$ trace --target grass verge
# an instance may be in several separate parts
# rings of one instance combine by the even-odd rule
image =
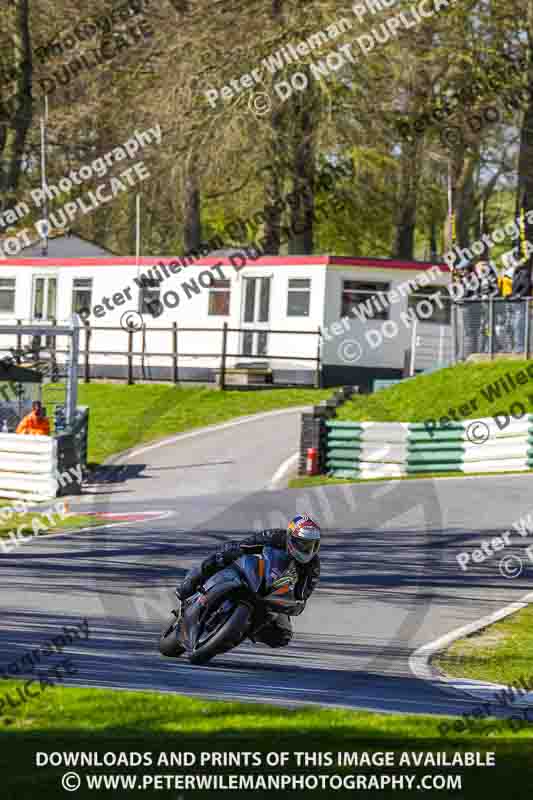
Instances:
[[[533,691],[533,605],[530,606],[466,638],[458,640],[434,659],[434,663],[444,672],[449,675],[493,682],[508,685],[523,685],[524,679]]]
[[[68,515],[64,516],[52,515],[52,521],[42,513],[15,514],[8,520],[0,520],[0,539],[13,538],[18,531],[22,538],[26,539],[35,534],[40,536],[49,535],[62,531],[75,530],[86,527],[98,526],[109,522],[109,520],[99,519],[93,515]]]
[[[373,394],[355,395],[337,410],[337,419],[341,421],[412,422],[438,421],[445,417],[451,420],[477,419],[503,413],[510,415],[511,406],[515,415],[533,412],[533,360],[517,360],[461,364],[426,375],[421,375]],[[326,484],[352,483],[429,478],[465,477],[464,473],[455,471],[442,473],[421,473],[396,478],[354,479],[335,478],[324,475],[309,477],[301,476],[290,481],[290,488],[303,488]],[[499,473],[472,472],[467,475],[514,474],[506,471]]]
[[[439,728],[443,718],[416,715],[378,714],[297,706],[291,709],[267,705],[212,701],[148,692],[120,692],[59,687],[48,688],[27,702],[14,705],[23,682],[3,681],[0,711],[0,758],[4,763],[3,795],[9,800],[23,800],[34,797],[36,780],[39,786],[39,797],[47,800],[64,796],[60,788],[60,777],[69,769],[59,766],[35,767],[35,752],[138,752],[152,754],[152,764],[140,768],[96,767],[76,770],[81,774],[247,774],[289,773],[304,774],[397,774],[425,775],[448,773],[462,776],[464,793],[438,791],[439,797],[496,797],[514,777],[515,797],[528,797],[533,776],[533,765],[530,758],[532,734],[526,729],[511,736],[507,734],[492,736],[489,745],[480,728],[476,735],[466,732],[442,739]],[[496,768],[433,768],[398,767],[400,752],[433,752],[446,750],[451,754],[459,751],[496,752]],[[329,753],[346,752],[393,753],[397,765],[388,769],[378,766],[346,768],[324,764],[318,769],[298,767],[294,752]],[[286,752],[290,756],[286,766],[224,768],[213,763],[209,755],[201,766],[201,753],[253,753]],[[189,769],[157,765],[161,751],[193,753],[196,763]],[[385,789],[381,791],[356,791],[359,797],[397,797],[398,791]],[[239,791],[231,794],[240,797],[272,797],[272,793]],[[142,792],[143,797],[165,797],[150,787]],[[94,797],[94,793],[82,786],[76,797]],[[194,797],[214,797],[214,792],[194,791]],[[311,797],[330,797],[332,792],[316,790]],[[518,774],[525,785],[522,794],[516,779]],[[335,796],[352,796],[352,792],[335,791]],[[304,795],[288,792],[287,797]],[[100,790],[97,795],[112,796]]]
[[[514,402],[522,402],[526,413],[533,411],[533,360],[503,361],[481,363],[464,363],[405,381],[376,393],[367,395],[356,395],[339,409],[337,416],[339,420],[368,421],[396,421],[421,422],[446,416],[457,420],[487,417],[509,409]],[[507,380],[505,376],[510,376],[515,386]],[[496,383],[503,378],[505,383]]]
[[[253,391],[221,391],[204,387],[177,387],[160,384],[142,384],[130,386],[117,384],[79,384],[78,403],[90,407],[89,440],[89,460],[94,465],[102,462],[110,456],[139,444],[196,428],[223,422],[233,418],[287,407],[312,405],[330,397],[333,390],[319,390],[303,388]],[[43,394],[46,405],[48,392],[57,394],[57,385],[48,384]]]
[[[384,477],[368,479],[361,479],[357,478],[349,479],[330,477],[326,475],[306,476],[302,476],[290,480],[288,488],[301,488],[312,487],[320,485],[330,485],[339,484],[385,482],[396,481],[402,481],[426,479],[432,479],[436,478],[441,479],[462,477],[461,478],[480,476],[487,477],[499,475],[524,474],[533,470],[515,470],[517,471],[488,472],[476,472],[466,473],[455,471],[451,472],[433,473],[425,473],[411,474],[407,476],[391,477]]]

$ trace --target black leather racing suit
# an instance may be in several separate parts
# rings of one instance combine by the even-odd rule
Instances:
[[[270,529],[255,533],[240,542],[230,541],[219,548],[202,562],[201,567],[191,569],[176,591],[181,600],[185,600],[197,591],[201,583],[242,556],[248,554],[261,554],[264,547],[269,546],[286,551],[288,532],[284,529]],[[272,647],[286,646],[292,638],[293,632],[289,616],[281,614],[272,614],[272,621],[260,631],[256,638]],[[296,597],[307,600],[320,580],[320,563],[318,555],[305,565],[295,562],[299,575],[299,580],[296,587]]]

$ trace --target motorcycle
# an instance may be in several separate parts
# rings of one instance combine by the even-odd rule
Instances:
[[[176,611],[160,637],[159,648],[162,655],[176,657],[187,651],[189,662],[196,665],[204,664],[214,657],[235,648],[247,638],[253,640],[262,628],[269,624],[273,614],[300,615],[305,607],[305,601],[298,599],[295,595],[298,576],[294,561],[283,551],[266,546],[261,555],[245,555],[204,582],[198,591],[185,601],[181,620],[176,619]]]

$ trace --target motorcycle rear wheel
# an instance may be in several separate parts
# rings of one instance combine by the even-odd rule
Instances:
[[[204,645],[195,649],[189,656],[190,663],[197,665],[204,664],[218,654],[226,652],[239,644],[246,632],[251,614],[251,609],[246,605],[240,604],[234,610],[230,616]]]

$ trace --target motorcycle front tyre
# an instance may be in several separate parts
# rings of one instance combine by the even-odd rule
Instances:
[[[204,664],[216,655],[226,652],[238,645],[247,631],[251,613],[251,609],[246,605],[240,604],[235,609],[229,618],[206,644],[190,653],[189,658],[190,662],[195,665]]]
[[[159,650],[161,654],[167,657],[179,657],[185,650],[178,638],[179,621],[177,620],[175,615],[173,615],[165,628],[164,628],[159,640]]]

